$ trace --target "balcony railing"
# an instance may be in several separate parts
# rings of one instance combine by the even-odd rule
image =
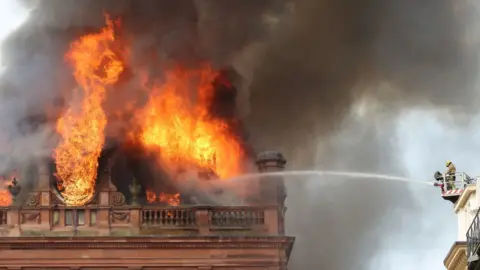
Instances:
[[[227,234],[248,235],[279,235],[278,216],[278,206],[238,206],[234,207],[192,206],[156,206],[150,205],[134,207],[126,205],[117,207],[111,206],[104,207],[96,205],[90,205],[82,207],[57,206],[42,207],[8,207],[0,208],[0,235],[5,236],[18,236],[22,235],[37,236],[102,235],[134,235],[138,234],[147,235],[223,235]]]
[[[468,257],[469,257],[475,254],[478,254],[480,245],[480,216],[479,218],[480,209],[479,209],[476,214],[467,232],[467,253]]]
[[[164,207],[144,206],[141,210],[140,231],[150,231],[184,229],[193,230],[204,235],[209,235],[231,233],[245,233],[268,234],[274,235],[278,234],[277,207],[251,207],[247,206],[227,207],[194,206],[190,207]]]
[[[175,227],[188,227],[196,225],[196,208],[186,208],[174,207],[176,208],[162,209],[141,209],[141,225],[144,226]]]
[[[222,208],[224,209],[213,209],[209,211],[209,218],[211,226],[222,227],[228,227],[230,226],[235,227],[263,225],[265,224],[265,211],[263,210],[245,208],[241,209],[228,209]]]

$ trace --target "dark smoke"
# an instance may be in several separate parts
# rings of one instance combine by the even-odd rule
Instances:
[[[397,106],[401,101],[412,107],[419,104],[432,103],[436,106],[462,106],[467,110],[474,96],[473,86],[476,72],[476,59],[472,51],[468,51],[464,43],[466,16],[460,12],[466,7],[461,6],[463,2],[439,1],[378,1],[374,0],[350,1],[319,1],[297,0],[290,21],[281,26],[281,35],[269,41],[262,64],[256,70],[251,87],[249,124],[260,145],[270,144],[280,148],[289,148],[283,143],[290,140],[292,146],[308,142],[321,135],[327,135],[341,128],[341,121],[355,102],[365,94],[373,94],[389,106]],[[394,89],[393,93],[379,87],[379,83],[386,83]]]
[[[369,171],[402,174],[403,169],[396,158],[400,149],[391,145],[396,115],[409,107],[428,106],[468,109],[474,100],[473,83],[477,70],[474,55],[463,42],[466,22],[470,17],[461,1],[441,0],[381,0],[296,0],[292,1],[242,0],[217,1],[107,0],[41,0],[23,2],[32,9],[29,20],[6,40],[1,57],[7,69],[1,79],[1,114],[0,131],[4,153],[16,162],[27,162],[38,157],[49,156],[54,145],[53,124],[73,84],[71,73],[63,58],[70,42],[79,36],[104,25],[104,11],[123,20],[121,38],[133,48],[128,57],[128,73],[105,106],[112,124],[108,135],[117,136],[126,128],[123,123],[132,116],[122,115],[114,119],[119,107],[140,106],[145,98],[139,88],[137,66],[147,70],[152,75],[161,75],[165,66],[175,62],[192,67],[206,60],[220,68],[231,65],[247,80],[237,83],[236,113],[247,117],[243,119],[248,128],[252,145],[258,150],[269,148],[282,150],[289,161],[289,168],[320,168]],[[304,181],[288,182],[290,189],[288,219],[289,233],[298,236],[291,263],[291,269],[371,269],[368,264],[382,247],[381,236],[400,226],[390,221],[395,213],[404,215],[414,208],[409,202],[414,200],[406,187],[381,185],[358,181],[316,186],[314,195],[305,192],[310,189]],[[367,107],[382,103],[379,109],[373,108],[366,118],[353,117],[353,105],[368,97]],[[5,170],[10,161],[0,164]],[[215,108],[225,112],[225,107]]]
[[[467,21],[473,18],[464,12],[468,8],[465,3],[446,0],[422,1],[369,0],[359,1],[321,1],[297,0],[289,21],[282,25],[281,34],[269,41],[264,51],[265,57],[253,73],[250,95],[249,129],[257,149],[263,147],[282,149],[291,160],[290,167],[331,169],[399,174],[405,174],[400,158],[401,146],[395,146],[395,122],[403,110],[420,106],[440,108],[471,113],[475,98],[474,85],[477,73],[476,54],[465,43]],[[369,262],[385,248],[382,236],[402,232],[414,235],[421,233],[421,227],[402,227],[402,219],[417,220],[418,207],[409,187],[403,185],[332,179],[312,179],[308,183],[299,181],[286,182],[289,189],[287,220],[287,232],[298,237],[291,261],[292,269],[373,269]],[[367,113],[364,117],[354,116],[354,105],[363,99],[367,99]],[[416,240],[404,240],[412,244]]]

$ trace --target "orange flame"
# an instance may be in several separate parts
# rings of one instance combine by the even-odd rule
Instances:
[[[56,149],[54,154],[56,161],[57,177],[61,182],[62,194],[67,205],[82,205],[88,202],[93,196],[98,164],[98,158],[104,144],[104,131],[107,121],[105,114],[101,106],[105,97],[106,85],[114,84],[123,70],[123,64],[109,46],[115,41],[113,22],[107,18],[105,27],[98,33],[87,35],[72,43],[66,58],[74,65],[74,76],[79,86],[76,90],[76,94],[82,99],[80,108],[69,108],[57,123],[57,131],[63,139]]]
[[[12,204],[13,200],[11,193],[8,190],[8,186],[12,184],[13,179],[18,179],[16,170],[14,170],[6,179],[2,176],[0,176],[0,181],[3,182],[3,188],[0,192],[0,207],[10,206]]]
[[[176,206],[180,205],[180,193],[172,194],[162,192],[157,196],[154,191],[148,190],[146,192],[146,198],[148,203],[156,203],[158,198],[158,202],[165,203],[166,203],[171,206]]]
[[[211,102],[214,91],[212,82],[218,73],[212,70],[210,66],[205,66],[198,70],[185,70],[178,68],[166,72],[165,79],[161,85],[153,89],[148,103],[136,119],[140,124],[142,131],[140,139],[143,145],[150,149],[158,150],[162,160],[169,165],[178,166],[192,166],[208,171],[212,171],[221,178],[227,178],[241,173],[241,160],[243,152],[236,138],[229,133],[228,126],[226,122],[211,117],[208,112],[208,107]],[[192,92],[196,92],[198,100],[192,101]]]
[[[156,194],[152,191],[148,190],[146,192],[146,198],[148,203],[152,203],[156,202],[157,198]]]
[[[10,206],[12,203],[12,196],[8,190],[0,190],[0,207]]]
[[[169,194],[161,192],[159,196],[159,202],[164,202],[172,206],[178,206],[180,203],[180,195],[179,193],[173,194]]]

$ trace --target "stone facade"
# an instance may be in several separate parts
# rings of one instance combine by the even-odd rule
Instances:
[[[141,269],[145,270],[162,269],[178,270],[183,269],[255,269],[269,270],[286,269],[287,259],[293,243],[293,239],[286,237],[221,237],[217,236],[193,237],[143,237],[138,236],[134,237],[77,237],[73,238],[55,237],[34,237],[1,239],[0,244],[1,269]]]
[[[126,202],[124,195],[117,191],[111,180],[108,165],[103,175],[104,181],[97,188],[97,194],[89,204],[81,207],[67,207],[50,184],[51,174],[46,167],[39,169],[38,187],[24,194],[25,199],[21,201],[17,200],[12,206],[0,208],[0,269],[146,269],[230,269],[269,270],[286,269],[295,238],[284,236],[283,218],[285,213],[284,201],[286,196],[283,182],[278,180],[262,183],[269,192],[277,198],[267,205],[245,206],[197,206],[191,205],[169,206],[143,205],[133,202]],[[285,161],[281,155],[269,153],[260,156],[258,163],[260,171],[270,171],[274,168],[283,169]]]

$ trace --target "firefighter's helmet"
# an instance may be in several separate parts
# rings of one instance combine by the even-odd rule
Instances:
[[[452,162],[449,160],[447,160],[446,163],[446,167],[448,167]]]

